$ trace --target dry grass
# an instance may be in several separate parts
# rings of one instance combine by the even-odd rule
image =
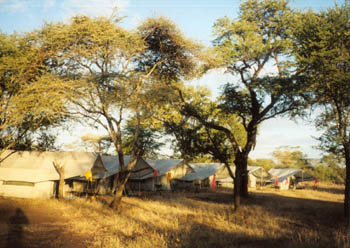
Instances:
[[[119,211],[113,211],[102,202],[111,200],[106,197],[95,201],[82,199],[77,199],[69,201],[37,201],[14,200],[10,205],[19,204],[24,208],[33,209],[37,206],[48,213],[55,213],[55,218],[66,220],[53,225],[46,225],[45,228],[51,227],[54,233],[59,234],[63,237],[48,247],[65,247],[64,238],[73,237],[86,247],[225,247],[350,247],[350,237],[343,228],[342,216],[343,188],[338,186],[320,185],[317,190],[307,188],[303,190],[289,191],[280,191],[272,189],[266,189],[253,191],[250,198],[244,201],[240,210],[235,213],[230,192],[203,193],[196,194],[188,193],[172,193],[139,197],[125,197]],[[35,232],[48,233],[48,239],[52,239],[48,230],[41,230],[42,224],[26,226],[26,230],[34,237]],[[6,201],[0,199],[0,213],[6,209]]]

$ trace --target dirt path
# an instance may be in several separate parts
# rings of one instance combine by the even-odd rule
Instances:
[[[24,247],[28,248],[45,247],[51,248],[56,247],[79,248],[86,247],[85,243],[83,242],[84,238],[69,231],[70,229],[67,220],[62,217],[62,210],[48,207],[47,206],[44,201],[40,202],[23,199],[18,199],[0,198],[0,248],[5,247],[17,248]]]

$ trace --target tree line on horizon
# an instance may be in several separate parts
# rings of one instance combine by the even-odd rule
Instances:
[[[175,149],[185,160],[206,156],[225,165],[234,181],[234,208],[239,209],[241,197],[248,197],[248,158],[256,143],[261,123],[274,117],[306,118],[309,111],[317,110],[318,115],[314,121],[317,128],[324,132],[319,139],[321,149],[343,159],[345,164],[345,199],[344,210],[346,222],[350,226],[350,52],[350,6],[337,6],[317,13],[310,10],[302,12],[291,8],[288,0],[246,0],[240,4],[238,17],[232,20],[227,17],[219,18],[214,24],[213,29],[215,37],[211,47],[206,47],[186,37],[174,22],[164,17],[147,18],[134,30],[126,30],[120,26],[120,19],[110,19],[102,17],[75,16],[67,22],[46,23],[39,29],[23,34],[0,34],[0,88],[1,92],[0,149],[54,149],[54,138],[50,133],[50,128],[78,122],[103,128],[119,159],[122,171],[115,176],[116,194],[111,205],[114,209],[119,206],[124,186],[138,158],[159,148],[159,134],[172,136]],[[208,89],[191,85],[190,81],[218,68],[234,76],[235,80],[226,84],[217,99],[213,100]],[[132,157],[130,163],[126,165],[123,158],[127,151]],[[234,174],[229,167],[232,163],[236,165]],[[265,72],[272,69],[274,73]]]

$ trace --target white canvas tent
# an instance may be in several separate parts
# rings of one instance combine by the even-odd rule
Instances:
[[[216,181],[217,181],[220,186],[229,188],[233,188],[233,183],[234,183],[232,178],[229,174],[228,170],[226,167],[222,167],[217,173]],[[256,187],[256,184],[259,179],[259,174],[263,171],[262,167],[256,166],[248,166],[247,171],[248,169],[248,173],[249,187],[254,188]],[[231,171],[235,176],[235,170],[236,170],[235,166],[230,166]]]
[[[104,172],[97,174],[93,174],[92,177],[93,182],[89,183],[92,193],[97,194],[109,194],[113,193],[114,188],[114,176],[121,171],[119,157],[114,155],[101,155],[102,162],[106,170]],[[153,173],[153,169],[146,163],[144,159],[139,158],[135,166],[132,170],[129,179],[131,182],[135,178]],[[131,159],[131,155],[124,155],[124,162],[125,166],[129,165]],[[80,176],[73,179],[83,181],[87,183],[87,179],[83,176]]]
[[[117,174],[120,170],[119,156],[106,155],[102,155],[102,160],[105,167],[107,171],[103,174],[98,176],[101,178],[106,177]],[[150,169],[148,164],[143,160],[145,159],[140,158],[137,162],[135,166],[132,171],[132,175],[131,178],[134,177],[134,174],[143,170],[145,170],[146,171],[142,173],[150,173]],[[124,163],[127,167],[131,159],[131,155],[124,155]]]
[[[161,190],[173,190],[175,186],[175,180],[182,177],[188,173],[194,170],[186,164],[183,160],[177,159],[162,159],[160,160],[146,160],[147,164],[151,165],[152,172],[146,175],[141,176],[136,179],[133,186],[133,189],[142,190],[148,190],[152,191]]]
[[[295,168],[282,168],[276,169],[278,168],[273,168],[268,171],[268,172],[272,177],[271,181],[272,183],[276,183],[279,188],[284,190],[289,188],[292,183],[295,187],[298,182],[300,182],[313,180],[315,178],[314,177],[304,172],[303,170]]]
[[[188,188],[188,187],[192,188],[195,187],[202,188],[206,188],[210,186],[210,185],[213,181],[214,176],[217,172],[218,170],[224,166],[224,164],[218,163],[189,163],[189,167],[193,168],[194,172],[190,173],[189,173],[183,177],[178,179],[179,183],[179,187]]]
[[[105,167],[107,171],[97,176],[99,177],[98,192],[101,194],[112,193],[113,187],[114,175],[120,172],[120,168],[119,157],[117,156],[106,155],[102,155],[102,160]],[[130,175],[129,180],[133,180],[133,178],[149,174],[153,172],[153,169],[148,165],[144,159],[140,158],[137,162]],[[131,159],[131,155],[124,155],[124,163],[127,167]]]
[[[29,198],[49,198],[55,196],[56,192],[57,182],[59,179],[59,175],[53,164],[55,162],[64,167],[64,178],[70,182],[66,185],[64,187],[65,194],[66,192],[74,189],[73,180],[69,181],[69,179],[79,176],[84,176],[85,173],[91,171],[92,175],[103,173],[105,170],[101,158],[97,153],[85,152],[59,152],[17,151],[9,151],[5,151],[0,157],[0,195],[3,196]]]

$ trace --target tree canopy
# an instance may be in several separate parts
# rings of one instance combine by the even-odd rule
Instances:
[[[197,45],[184,37],[170,20],[163,18],[152,18],[145,20],[136,31],[129,31],[122,28],[111,20],[104,18],[90,18],[86,16],[75,16],[67,23],[48,23],[42,29],[37,31],[40,47],[49,51],[51,56],[48,61],[52,68],[54,74],[65,86],[65,98],[68,102],[68,114],[73,117],[82,119],[89,123],[100,126],[107,132],[113,143],[118,156],[122,172],[119,181],[119,185],[114,204],[115,208],[120,201],[123,188],[138,157],[144,154],[144,146],[140,144],[145,130],[141,128],[144,121],[152,111],[152,105],[148,100],[157,101],[157,88],[165,83],[169,84],[181,78],[188,78],[193,71],[194,47],[200,49]],[[131,147],[124,139],[124,129],[127,121],[133,119],[133,126],[129,129],[133,136]],[[131,153],[133,160],[127,166],[124,162],[124,155],[126,151]]]
[[[54,137],[47,132],[48,129],[51,125],[61,123],[65,116],[63,112],[65,108],[63,98],[53,100],[52,96],[60,93],[60,91],[47,91],[38,97],[38,93],[45,84],[52,79],[51,73],[51,69],[47,62],[49,54],[39,46],[35,32],[31,32],[23,35],[15,34],[12,35],[0,34],[0,104],[1,108],[0,115],[0,146],[2,150],[9,149],[29,150],[32,149],[54,149]]]
[[[244,142],[238,142],[239,133],[229,129],[227,125],[219,124],[215,118],[209,119],[194,106],[186,103],[183,110],[184,115],[195,117],[205,127],[220,133],[225,136],[233,150],[232,156],[236,165],[236,171],[234,191],[235,207],[239,206],[239,196],[247,196],[248,175],[247,170],[248,155],[255,146],[259,127],[262,122],[278,116],[291,115],[301,111],[301,106],[305,103],[302,94],[304,86],[292,69],[292,65],[287,59],[290,55],[293,43],[291,25],[294,21],[294,14],[288,5],[288,1],[266,0],[267,1],[248,0],[241,3],[239,14],[237,20],[231,20],[227,17],[218,19],[214,25],[214,33],[216,37],[213,43],[214,47],[212,51],[214,58],[207,60],[207,64],[202,67],[206,70],[213,68],[224,68],[227,73],[237,76],[235,81],[227,83],[222,92],[221,97],[217,99],[216,111],[226,118],[236,118],[243,127],[246,134]]]
[[[336,154],[343,154],[345,158],[346,169],[345,210],[345,216],[349,227],[350,225],[350,72],[350,12],[350,8],[346,3],[345,7],[336,5],[335,8],[317,13],[310,11],[300,16],[300,22],[295,27],[294,38],[295,36],[295,45],[294,50],[298,69],[305,78],[313,97],[309,102],[314,106],[318,107],[320,111],[315,123],[318,128],[325,132],[320,138],[322,148],[329,152]]]

